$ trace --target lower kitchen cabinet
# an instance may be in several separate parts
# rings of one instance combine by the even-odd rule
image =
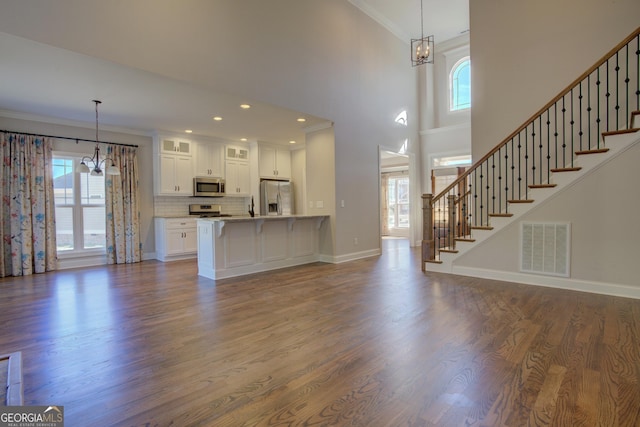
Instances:
[[[168,261],[195,258],[197,255],[197,229],[196,218],[191,217],[179,218],[161,218],[157,217],[155,221],[156,253],[156,258],[161,261]]]

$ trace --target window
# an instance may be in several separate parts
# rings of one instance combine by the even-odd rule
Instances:
[[[450,111],[455,111],[467,109],[471,108],[470,75],[470,57],[465,57],[458,61],[452,68],[450,75]]]
[[[409,178],[406,176],[390,176],[388,179],[387,189],[388,199],[388,228],[409,228]]]
[[[99,250],[104,251],[106,231],[105,220],[105,187],[104,176],[96,176],[75,173],[74,168],[80,161],[79,157],[54,154],[53,159],[53,168],[57,248],[58,253],[86,253],[86,250]]]
[[[407,111],[405,109],[396,116],[395,122],[401,125],[406,126],[408,125],[407,116]]]

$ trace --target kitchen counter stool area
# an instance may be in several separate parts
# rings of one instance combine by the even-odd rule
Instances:
[[[320,231],[327,220],[328,216],[311,216],[294,215],[290,216],[271,216],[220,218],[205,218],[197,220],[198,275],[212,279],[220,279],[320,261],[319,244]]]

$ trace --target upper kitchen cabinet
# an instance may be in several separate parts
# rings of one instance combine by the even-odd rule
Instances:
[[[225,148],[225,193],[229,196],[248,196],[251,192],[251,175],[249,159],[249,149],[238,146],[227,145]]]
[[[225,163],[225,194],[228,196],[242,196],[244,197],[250,195],[251,189],[251,176],[249,163],[245,161],[231,160],[227,160]]]
[[[192,155],[192,145],[190,141],[183,140],[176,138],[161,138],[160,141],[160,150],[161,154],[172,154],[190,156]]]
[[[261,178],[276,179],[291,179],[291,152],[287,149],[264,145],[259,145],[259,173]]]
[[[203,177],[223,177],[222,151],[224,147],[220,144],[214,143],[197,142],[195,149],[195,161],[196,165],[195,176]]]
[[[190,141],[181,140],[172,138],[154,137],[154,191],[155,195],[169,196],[189,196],[193,195],[193,174],[192,145]]]
[[[249,150],[246,148],[235,146],[227,145],[225,148],[226,152],[225,156],[227,161],[231,159],[236,160],[249,161]]]

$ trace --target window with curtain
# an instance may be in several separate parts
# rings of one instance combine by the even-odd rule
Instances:
[[[105,183],[104,176],[96,176],[75,173],[74,166],[80,163],[80,157],[65,155],[54,153],[52,165],[53,169],[57,248],[59,254],[85,253],[89,250],[104,253],[106,244],[105,205]]]
[[[409,178],[406,176],[389,176],[387,182],[387,224],[388,228],[409,228]]]
[[[471,95],[470,88],[471,84],[470,79],[470,57],[465,57],[460,60],[452,67],[450,75],[450,111],[455,111],[467,109],[471,108]]]

